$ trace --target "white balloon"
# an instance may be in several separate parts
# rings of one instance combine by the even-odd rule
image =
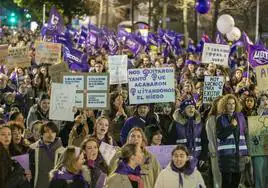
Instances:
[[[231,31],[235,25],[235,23],[233,17],[227,14],[224,14],[220,16],[217,21],[217,29],[223,34],[225,34]]]
[[[239,28],[235,27],[231,30],[231,31],[226,34],[226,36],[229,41],[235,41],[239,40],[241,36],[241,32]]]

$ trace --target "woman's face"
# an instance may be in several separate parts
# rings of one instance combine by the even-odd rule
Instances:
[[[15,121],[23,125],[24,125],[24,118],[22,114],[20,114],[16,117]]]
[[[19,75],[23,75],[24,73],[22,68],[18,68],[17,71]]]
[[[174,164],[177,168],[181,168],[184,167],[184,166],[188,160],[188,157],[186,153],[182,150],[177,150],[173,153],[172,158],[172,160]]]
[[[40,103],[41,110],[44,112],[48,112],[48,111],[50,107],[50,100],[48,99],[43,99]]]
[[[161,66],[161,63],[158,61],[155,62],[155,67],[158,68],[162,67]]]
[[[194,72],[195,68],[196,67],[192,64],[190,64],[189,63],[188,68],[190,72]]]
[[[33,78],[35,79],[33,80],[35,85],[40,85],[41,83],[41,77],[40,79],[39,75],[37,75]]]
[[[81,153],[79,156],[78,160],[76,162],[75,167],[77,171],[83,170],[82,169],[83,165],[85,161],[84,157],[84,153]]]
[[[179,58],[176,63],[177,68],[180,68],[181,67],[183,63],[183,59],[181,58]]]
[[[152,145],[161,145],[162,141],[162,134],[160,133],[156,134],[152,137]]]
[[[90,62],[90,66],[93,67],[94,67],[96,62],[95,59],[91,59]]]
[[[47,69],[45,67],[41,67],[40,71],[45,77],[47,74]]]
[[[144,162],[144,154],[139,146],[138,148],[137,146],[136,150],[136,154],[133,156],[135,161],[137,165],[142,165]]]
[[[190,93],[192,91],[192,87],[191,84],[187,83],[183,85],[183,91],[186,93]]]
[[[123,98],[120,94],[119,96],[117,96],[114,102],[114,106],[118,108],[122,106],[123,104]]]
[[[231,98],[227,100],[226,108],[226,112],[229,114],[231,114],[235,112],[236,104],[234,99]]]
[[[150,109],[149,108],[147,105],[140,105],[137,110],[138,111],[138,115],[142,117],[146,117],[149,112]]]
[[[262,105],[264,108],[268,108],[268,98],[266,96],[262,96],[260,100],[261,107]]]
[[[188,105],[184,110],[187,116],[189,117],[193,117],[195,114],[196,110],[194,105]]]
[[[235,76],[237,80],[241,80],[242,76],[242,72],[239,70],[238,69],[235,73]]]
[[[163,113],[167,115],[171,115],[170,114],[172,111],[172,107],[168,104],[164,106],[163,109]]]
[[[247,99],[246,97],[245,103],[247,108],[249,109],[253,109],[253,108],[255,104],[254,98],[250,97],[248,97]]]
[[[5,128],[0,129],[0,141],[3,145],[3,146],[7,148],[9,145],[10,145],[12,136],[11,135],[11,131],[10,129],[5,127]]]
[[[134,131],[129,135],[128,139],[128,143],[130,144],[134,144],[141,145],[143,141],[142,137],[142,133],[141,135],[140,131]]]
[[[93,141],[89,141],[88,143],[87,141],[85,148],[85,153],[88,161],[89,160],[96,160],[98,156],[98,148],[97,143]]]
[[[15,128],[12,132],[12,140],[14,144],[19,144],[21,142],[22,138],[22,130],[17,128]]]
[[[31,79],[29,75],[25,75],[27,76],[24,76],[24,83],[28,85],[31,84]]]
[[[108,120],[103,118],[99,120],[96,124],[96,133],[99,135],[104,135],[108,132],[109,124]]]

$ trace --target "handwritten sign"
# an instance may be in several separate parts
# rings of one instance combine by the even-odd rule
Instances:
[[[27,47],[16,47],[12,48],[9,48],[8,51],[8,55],[7,62],[8,60],[7,67],[11,68],[18,67],[23,68],[32,66],[31,65],[31,59],[28,54],[29,52],[29,48]]]
[[[259,156],[268,155],[268,116],[250,116],[248,117],[249,137],[249,151],[251,156]]]
[[[114,156],[116,154],[116,150],[115,147],[104,142],[101,142],[101,144],[99,150],[107,164],[108,165],[109,165],[111,160]]]
[[[115,84],[119,84],[126,83],[128,82],[127,75],[127,70],[128,60],[127,55],[116,55],[114,56],[108,56],[108,65],[110,76],[110,85]]]
[[[89,73],[63,73],[62,76],[63,83],[68,84],[75,84],[76,88],[75,106],[78,108],[103,109],[107,109],[108,108],[108,104],[109,82],[109,75],[106,73],[99,74]]]
[[[162,168],[163,169],[168,165],[172,158],[172,154],[171,156],[172,150],[177,146],[175,145],[162,145],[160,146],[150,146],[146,147],[147,150],[154,155],[155,155],[160,164],[160,165]]]
[[[51,77],[53,83],[61,83],[61,77],[62,79],[61,73],[66,72],[70,71],[69,70],[68,65],[65,63],[61,63],[57,64],[54,65],[50,66],[49,67],[49,74]]]
[[[0,45],[0,65],[6,64],[7,63],[8,51],[8,45]]]
[[[203,95],[203,103],[210,103],[217,97],[222,95],[222,93],[224,82],[224,78],[221,76],[218,77],[214,76],[205,76],[204,84]]]
[[[74,119],[73,107],[75,106],[75,93],[76,95],[75,89],[75,85],[62,84],[58,83],[52,83],[51,99],[50,103],[49,118],[53,120],[71,121],[75,120]]]
[[[230,47],[229,45],[225,45],[209,43],[205,43],[204,46],[202,56],[202,63],[213,63],[227,67],[228,65],[228,60],[230,51]]]
[[[174,70],[173,68],[153,68],[149,69],[129,69],[128,72],[129,95],[130,104],[154,103],[173,102],[175,101]]]
[[[35,60],[37,65],[44,64],[56,64],[60,62],[61,58],[61,44],[57,43],[47,42],[36,41],[35,44]]]
[[[12,157],[12,159],[17,161],[25,170],[29,170],[30,169],[29,160],[29,154],[22,154],[24,155],[20,155]]]
[[[262,65],[264,66],[259,66],[255,67],[256,72],[257,82],[258,89],[263,91],[268,89],[268,65]]]

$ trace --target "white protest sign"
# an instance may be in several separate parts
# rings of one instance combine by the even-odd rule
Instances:
[[[217,97],[222,95],[222,93],[224,82],[224,77],[222,76],[205,76],[203,92],[203,103],[210,103]]]
[[[48,42],[36,41],[35,44],[35,60],[37,65],[44,64],[56,64],[60,62],[61,58],[61,44],[57,43]]]
[[[75,85],[62,84],[58,83],[52,83],[51,99],[50,103],[49,118],[53,120],[71,121],[75,120],[74,119],[73,107],[75,106],[75,93],[76,95]]]
[[[202,59],[202,63],[212,63],[212,62],[219,65],[226,66],[224,67],[228,66],[228,62],[230,50],[230,46],[228,45],[217,44],[209,43],[205,43],[203,48]]]
[[[108,165],[109,165],[111,160],[114,156],[116,154],[116,150],[115,147],[104,142],[102,142],[100,146],[99,150],[107,164]]]
[[[177,145],[163,145],[159,146],[149,146],[145,148],[152,154],[155,155],[160,164],[161,168],[163,169],[168,165],[171,160],[171,154],[173,150],[176,146]]]
[[[7,61],[8,61],[7,67],[11,67],[12,68],[16,67],[16,66],[21,68],[30,67],[31,65],[31,59],[28,54],[29,50],[29,48],[27,47],[13,47],[8,49],[8,57]]]
[[[93,75],[87,76],[87,89],[90,91],[94,90],[103,91],[107,91],[109,85],[108,82],[108,76],[106,75],[98,75],[97,74]]]
[[[149,69],[129,69],[128,72],[129,95],[130,104],[156,103],[175,102],[174,73],[174,68],[151,68]]]
[[[108,56],[108,65],[110,76],[110,85],[114,84],[118,84],[127,83],[127,70],[128,60],[127,55],[116,55],[114,56]]]
[[[90,108],[105,108],[109,105],[107,103],[108,101],[108,97],[107,93],[88,93],[87,96],[87,107]]]
[[[257,80],[257,85],[259,90],[263,91],[268,90],[268,65],[262,65],[264,66],[259,66],[255,67]]]

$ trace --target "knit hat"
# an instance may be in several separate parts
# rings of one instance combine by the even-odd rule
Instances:
[[[180,110],[183,111],[184,111],[187,106],[191,105],[195,106],[195,102],[191,99],[185,99],[187,100],[183,100],[180,105]]]

